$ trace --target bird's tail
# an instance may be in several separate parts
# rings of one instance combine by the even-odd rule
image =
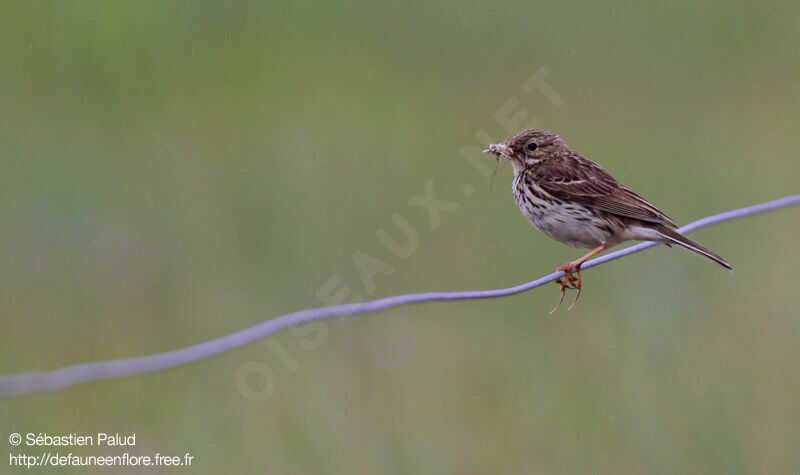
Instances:
[[[720,256],[709,249],[670,228],[663,225],[656,225],[651,227],[670,243],[675,243],[697,254],[705,257],[713,261],[730,270],[731,270],[731,265]]]

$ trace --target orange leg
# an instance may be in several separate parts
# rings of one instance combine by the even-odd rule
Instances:
[[[551,314],[557,310],[563,301],[566,289],[576,289],[577,293],[573,301],[568,308],[569,311],[575,304],[580,296],[582,283],[581,269],[581,265],[598,254],[609,248],[608,244],[604,243],[580,258],[558,267],[556,271],[564,271],[566,282],[560,278],[554,281],[561,286],[561,296],[557,304],[550,313]],[[571,274],[574,270],[577,274],[577,278]]]

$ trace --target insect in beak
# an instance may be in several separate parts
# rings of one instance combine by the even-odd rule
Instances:
[[[496,166],[493,173],[491,178],[489,192],[491,193],[493,187],[493,183],[500,166],[501,166],[501,156],[503,155],[503,151],[507,150],[507,147],[503,144],[490,144],[488,149],[483,151],[483,153],[490,153],[496,161]]]
[[[511,149],[506,145],[501,143],[502,144],[490,144],[488,149],[483,151],[485,153],[489,153],[494,155],[498,157],[502,155],[510,156],[512,153]]]

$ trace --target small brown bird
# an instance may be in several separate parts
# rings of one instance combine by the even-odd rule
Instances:
[[[554,312],[563,301],[566,289],[578,289],[575,298],[568,309],[572,308],[579,298],[582,284],[581,265],[594,256],[624,241],[639,240],[660,242],[670,246],[676,244],[716,262],[727,269],[732,268],[724,259],[712,251],[672,229],[678,225],[654,206],[635,193],[620,184],[600,166],[569,148],[559,136],[546,130],[530,129],[522,132],[504,143],[492,144],[483,152],[492,154],[498,159],[502,156],[508,159],[512,166],[514,174],[512,189],[516,203],[523,215],[538,229],[551,238],[575,248],[592,249],[589,253],[578,259],[558,267],[557,271],[566,271],[565,280],[556,280],[561,287],[561,296],[556,306],[550,313]]]

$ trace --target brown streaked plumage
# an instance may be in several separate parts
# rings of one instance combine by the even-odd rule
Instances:
[[[516,204],[523,214],[535,227],[553,239],[576,248],[592,249],[588,254],[556,269],[566,272],[565,279],[556,281],[561,287],[561,297],[553,312],[560,306],[567,288],[579,290],[569,308],[578,300],[582,284],[581,265],[592,257],[622,242],[633,240],[645,240],[663,243],[669,246],[677,244],[718,263],[728,269],[732,268],[724,259],[712,251],[671,229],[678,226],[675,222],[636,193],[621,185],[602,167],[569,148],[558,135],[545,130],[528,129],[502,144],[491,144],[485,152],[507,158],[515,171],[512,186]]]

